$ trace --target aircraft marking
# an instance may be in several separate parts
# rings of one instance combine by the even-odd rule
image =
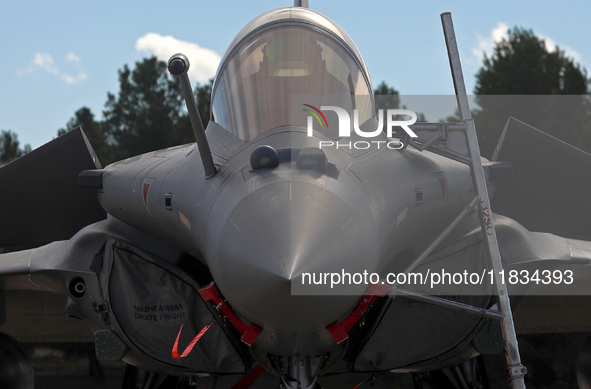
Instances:
[[[145,178],[142,183],[142,195],[145,207],[149,212],[148,201],[148,197],[149,191],[153,182],[154,182],[154,179],[149,178]]]
[[[179,218],[180,220],[186,228],[190,231],[191,231],[191,224],[188,218],[179,210]]]
[[[405,219],[408,214],[408,202],[405,207],[398,215],[396,221],[396,226],[400,225],[401,222]]]
[[[492,235],[492,220],[490,216],[489,206],[485,203],[483,199],[480,199],[480,202],[482,215],[486,229],[486,233],[489,235]]]
[[[195,337],[192,341],[179,356],[178,349],[178,343],[183,326],[182,324],[172,349],[172,357],[175,359],[183,358],[189,355],[195,345],[199,340],[205,333],[215,322],[213,322],[202,329]]]

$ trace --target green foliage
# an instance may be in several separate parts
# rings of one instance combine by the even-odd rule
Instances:
[[[376,109],[385,109],[383,110],[392,109],[398,109],[400,105],[399,92],[392,87],[388,86],[384,80],[374,89],[374,96],[387,96],[383,98],[380,97],[376,98]]]
[[[116,147],[116,158],[124,158],[177,144],[178,138],[183,136],[175,128],[182,111],[182,96],[178,80],[167,74],[166,64],[152,57],[136,63],[136,68],[132,72],[126,64],[119,72],[120,91],[117,97],[109,92],[104,112],[104,132],[113,140]]]
[[[508,31],[508,39],[504,39],[495,46],[493,55],[489,57],[485,55],[482,67],[476,75],[476,84],[474,92],[478,95],[497,95],[501,94],[510,95],[545,95],[558,94],[575,95],[586,94],[588,90],[588,82],[585,69],[583,69],[557,47],[555,51],[549,52],[543,40],[534,35],[533,31],[516,27]]]
[[[198,83],[197,84],[194,92],[197,100],[197,105],[199,113],[203,122],[204,127],[206,128],[210,117],[211,97],[214,79],[215,78],[211,78],[207,84],[202,85]]]
[[[381,109],[385,112],[389,109],[397,109],[401,108],[400,103],[399,92],[392,87],[388,86],[384,80],[374,89],[376,112]],[[424,114],[420,112],[416,112],[417,116],[417,122],[426,122],[427,120]],[[404,104],[401,109],[408,109]]]
[[[400,103],[399,92],[392,87],[388,86],[384,80],[374,89],[375,103],[376,114],[379,110],[383,110],[384,114],[389,109],[400,109]],[[425,121],[423,114],[418,114],[418,121]],[[407,107],[402,107],[405,109]]]
[[[58,136],[80,125],[83,129],[103,165],[132,156],[176,145],[194,142],[194,136],[179,83],[177,78],[169,75],[166,69],[166,64],[155,57],[150,57],[136,63],[133,70],[126,65],[118,71],[120,88],[117,94],[108,93],[102,121],[97,121],[89,107],[81,107],[68,122],[64,128],[58,130]],[[194,92],[197,99],[198,108],[205,127],[209,120],[210,100],[213,78],[205,85],[198,84]]]
[[[479,135],[480,148],[483,156],[490,157],[508,118],[512,116],[554,136],[582,148],[587,151],[591,151],[591,140],[585,133],[590,123],[590,106],[588,97],[568,97],[564,95],[583,95],[589,92],[589,81],[586,70],[582,68],[557,47],[553,52],[548,51],[543,40],[534,35],[533,31],[516,27],[508,31],[508,38],[497,43],[492,56],[485,56],[482,67],[477,74],[475,90],[476,100],[480,109],[474,111],[473,115]]]
[[[17,134],[16,134],[9,130],[8,131],[2,130],[0,133],[0,166],[10,162],[15,159],[31,151],[30,145],[25,145],[24,148],[20,148]]]

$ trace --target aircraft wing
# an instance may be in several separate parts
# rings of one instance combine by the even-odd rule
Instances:
[[[548,259],[560,257],[562,261],[571,262],[575,276],[591,282],[587,264],[591,257],[590,250],[591,230],[589,220],[591,212],[591,180],[589,174],[591,167],[591,155],[512,117],[507,122],[493,156],[494,160],[510,162],[514,168],[513,180],[496,182],[492,202],[493,211],[519,221],[523,236],[509,245],[509,241],[501,231],[499,244],[506,262],[517,263],[525,261],[523,250],[531,254],[533,250]],[[591,297],[584,293],[572,295],[539,296],[533,295],[523,299],[515,315],[517,330],[521,333],[591,331],[591,317],[587,308],[591,305]],[[543,231],[573,239],[565,239],[549,234],[524,232],[526,228],[531,231]],[[505,229],[506,223],[501,222],[501,229]]]
[[[512,117],[507,122],[492,159],[512,163],[514,179],[495,182],[495,190],[491,202],[492,209],[495,213],[507,216],[516,220],[530,231],[548,232],[570,238],[591,240],[591,230],[588,217],[591,213],[591,180],[589,174],[591,167],[591,155],[518,120]]]
[[[482,354],[502,352],[503,342],[498,323],[476,315],[424,302],[412,298],[393,295],[389,297],[367,315],[366,323],[373,323],[351,335],[352,343],[358,343],[351,363],[354,371],[395,370],[402,372],[417,370],[425,363],[434,364],[456,358],[460,360],[477,351]],[[591,314],[588,309],[591,302],[591,242],[569,239],[548,233],[530,232],[514,220],[500,215],[494,215],[494,222],[507,281],[511,270],[527,270],[531,276],[539,268],[538,278],[542,279],[541,270],[573,271],[574,283],[547,290],[541,288],[543,282],[532,280],[526,285],[509,286],[517,334],[573,332],[591,331]],[[427,268],[451,270],[455,268],[479,274],[487,267],[478,217],[474,214],[463,221],[415,271],[425,274]],[[493,303],[490,295],[466,295],[456,292],[444,292],[424,286],[419,293],[427,293],[457,302],[488,309]]]
[[[9,252],[0,253],[0,331],[14,337],[17,341],[40,342],[95,342],[98,358],[102,360],[117,360],[125,357],[127,362],[156,371],[163,370],[162,366],[173,366],[178,372],[195,371],[238,374],[246,372],[239,338],[208,301],[204,301],[198,290],[212,280],[208,269],[197,260],[178,249],[107,215],[99,204],[95,190],[79,189],[79,173],[84,170],[101,168],[100,163],[81,128],[77,128],[1,168],[0,173],[0,215],[0,246]],[[189,347],[196,334],[209,325],[206,337]]]
[[[95,342],[98,360],[119,360],[125,356],[127,362],[159,371],[163,365],[175,367],[179,373],[199,371],[205,373],[240,374],[245,372],[240,337],[218,313],[211,303],[204,301],[199,291],[211,277],[206,267],[185,253],[149,235],[112,218],[108,218],[83,229],[68,241],[55,242],[38,248],[0,254],[0,296],[4,301],[3,311],[4,320],[0,320],[0,331],[8,334],[19,341],[54,342]],[[190,343],[205,327],[208,334],[198,342]]]
[[[0,168],[0,212],[2,216],[0,224],[0,247],[7,251],[40,246],[51,242],[68,239],[85,226],[106,218],[106,214],[99,204],[95,191],[80,189],[78,185],[78,174],[84,170],[101,168],[100,162],[81,128],[78,127]]]
[[[38,264],[47,268],[55,268],[67,258],[67,243],[63,239],[68,239],[86,225],[106,218],[106,214],[98,202],[95,192],[78,189],[78,175],[82,170],[101,168],[100,162],[81,128],[78,127],[0,168],[0,216],[0,252],[9,251],[0,255],[0,330],[11,334],[20,341],[42,341],[65,342],[93,341],[93,335],[85,322],[70,319],[63,313],[67,300],[66,291],[59,279],[45,276],[38,279],[30,275]]]

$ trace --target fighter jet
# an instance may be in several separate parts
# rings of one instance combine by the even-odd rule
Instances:
[[[462,119],[459,123],[418,124],[412,110],[379,110],[366,66],[352,39],[337,23],[310,8],[297,6],[270,10],[248,23],[233,40],[220,63],[213,85],[210,124],[203,129],[187,77],[190,60],[180,53],[169,60],[169,72],[180,79],[197,143],[151,152],[102,167],[82,129],[78,128],[1,168],[0,277],[0,369],[3,388],[33,388],[34,374],[17,341],[94,341],[98,360],[122,360],[128,364],[123,388],[252,387],[314,388],[360,384],[377,385],[388,374],[411,374],[416,388],[480,388],[488,385],[480,354],[506,352],[508,361],[507,375],[515,388],[523,386],[526,369],[521,363],[515,336],[519,329],[542,332],[590,327],[590,318],[576,310],[590,305],[582,291],[577,298],[534,296],[532,291],[546,279],[584,287],[588,281],[591,250],[585,218],[575,212],[591,190],[568,167],[590,162],[590,156],[515,119],[509,120],[492,162],[481,158],[467,102],[450,14],[441,15]],[[476,275],[484,290],[434,289],[455,266]],[[508,289],[511,271],[530,271],[527,288]],[[566,205],[531,198],[537,191],[570,195]],[[523,147],[552,151],[552,155],[524,157]],[[400,278],[411,274],[426,279],[414,289]],[[581,361],[579,372],[581,385],[589,382],[589,365]],[[495,191],[494,202],[503,215],[491,213],[489,194]],[[543,233],[529,232],[520,222],[532,229],[541,226]]]

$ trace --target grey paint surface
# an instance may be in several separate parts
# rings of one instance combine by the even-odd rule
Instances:
[[[144,307],[183,304],[192,308],[184,313],[192,319],[183,338],[184,346],[199,328],[218,319],[218,311],[196,293],[212,280],[242,322],[258,326],[262,331],[252,349],[253,353],[289,357],[338,356],[344,345],[337,345],[326,327],[347,317],[367,290],[361,286],[339,296],[313,294],[292,296],[294,284],[301,282],[303,272],[360,271],[376,272],[399,271],[463,210],[474,197],[468,166],[427,151],[381,149],[374,145],[365,150],[322,149],[332,170],[304,169],[295,158],[327,138],[318,132],[308,138],[305,127],[281,126],[262,133],[250,142],[240,141],[211,120],[206,134],[218,172],[206,179],[198,149],[194,143],[136,156],[105,167],[97,199],[109,218],[88,225],[70,238],[75,219],[34,232],[32,222],[11,213],[8,221],[31,233],[15,234],[20,239],[6,243],[36,247],[48,241],[47,230],[55,242],[33,249],[0,254],[0,290],[63,294],[66,314],[84,319],[92,331],[112,331],[129,346],[124,361],[141,368],[170,375],[209,373],[243,373],[257,363],[234,329],[224,321],[218,322],[198,346],[193,359],[176,360],[168,354],[181,321],[165,322],[160,328],[152,313],[138,317],[127,312],[141,300]],[[350,349],[343,371],[372,371],[377,370],[426,371],[456,364],[477,354],[471,343],[485,322],[479,318],[400,298],[384,298],[366,317],[368,323],[350,333]],[[577,264],[581,283],[589,281],[589,243],[529,231],[511,219],[499,216],[495,219],[502,257],[508,268],[520,269],[539,264],[571,268]],[[479,265],[481,239],[473,218],[469,218],[428,257],[425,264],[441,263],[449,259],[472,260],[471,266]],[[366,68],[351,40],[328,19],[316,21],[306,9],[283,9],[266,14],[249,24],[230,46],[228,54],[250,33],[271,24],[319,23],[319,29],[338,37]],[[47,177],[60,176],[60,167],[82,159],[69,173],[100,166],[88,164],[93,155],[79,132],[78,146],[54,158]],[[283,156],[273,169],[252,169],[249,158],[258,146],[271,146]],[[24,165],[35,156],[0,169],[0,180],[11,175],[13,183],[31,183],[38,171]],[[485,309],[492,303],[488,296],[457,298]],[[76,282],[83,282],[86,289],[82,297],[71,291]],[[79,193],[75,182],[63,182],[68,193]],[[60,193],[45,192],[46,200],[59,202]],[[527,129],[520,135],[538,141],[541,137]],[[90,204],[81,198],[77,206],[96,206],[93,195]],[[33,202],[35,192],[31,191],[20,204]],[[52,219],[50,212],[35,215],[41,221]],[[508,152],[509,134],[498,157]],[[56,147],[65,140],[59,138],[47,146]],[[569,327],[569,318],[562,318],[561,328]],[[505,188],[497,187],[500,205]],[[59,311],[59,303],[52,302],[51,310]],[[590,155],[576,154],[586,162]],[[60,216],[67,212],[56,206]],[[383,134],[376,139],[387,141]]]

